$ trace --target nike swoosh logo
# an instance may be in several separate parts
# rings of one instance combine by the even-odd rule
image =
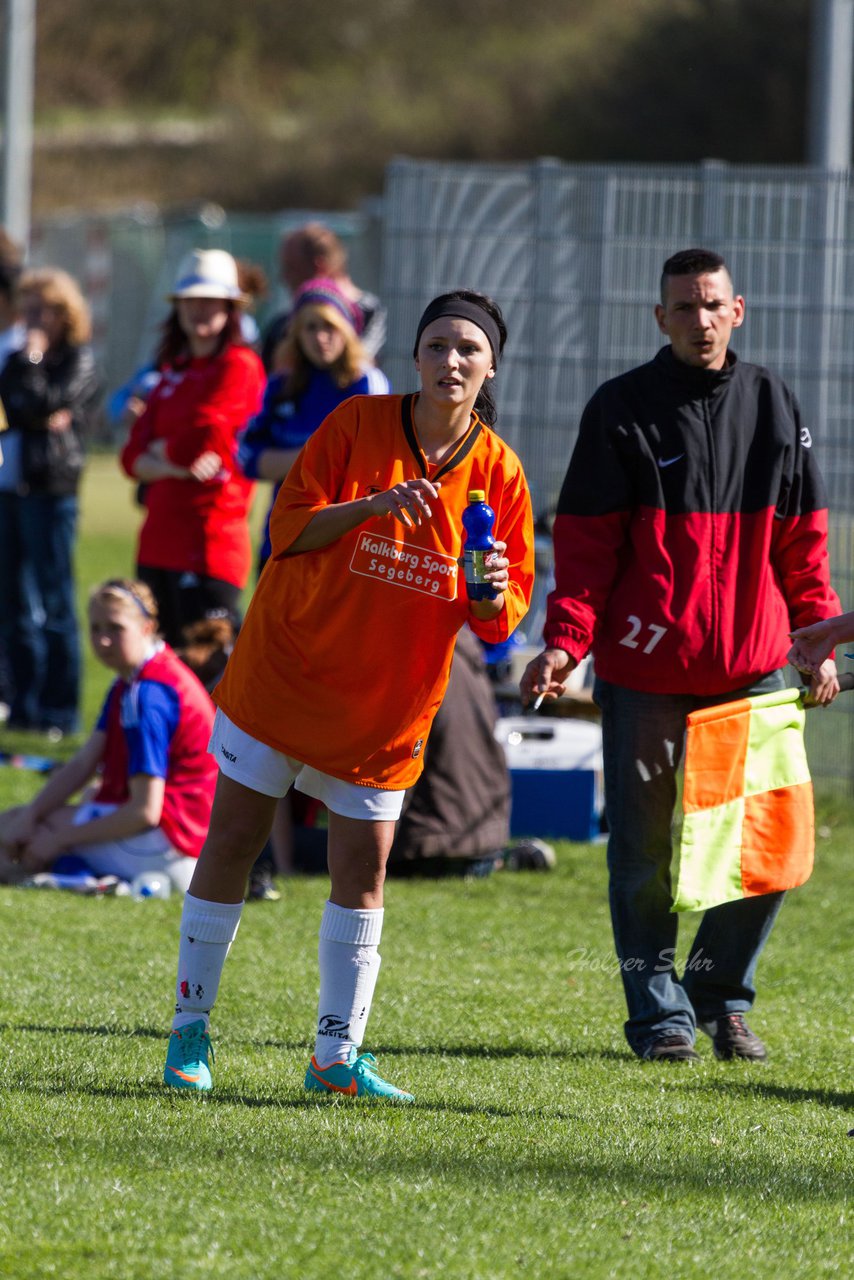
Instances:
[[[662,469],[670,466],[684,457],[685,453],[680,453],[680,454],[668,459],[658,458],[658,466]]]
[[[336,1085],[326,1078],[310,1064],[309,1069],[312,1076],[324,1085],[324,1087],[334,1092],[339,1092],[343,1094],[352,1096],[358,1094],[358,1085],[356,1079],[352,1078],[347,1086],[342,1086]]]
[[[194,1083],[200,1081],[200,1074],[190,1074],[170,1066],[167,1069],[180,1078],[190,1083]]]

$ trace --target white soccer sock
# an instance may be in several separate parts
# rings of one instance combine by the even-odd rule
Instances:
[[[384,915],[383,909],[347,909],[327,901],[321,922],[319,944],[320,988],[317,1035],[314,1056],[320,1068],[348,1060],[351,1048],[358,1049],[362,1042],[381,962],[378,950]]]
[[[208,1028],[210,1011],[215,1001],[224,963],[239,926],[243,903],[232,904],[210,902],[195,898],[187,892],[184,899],[180,936],[175,1013],[172,1026],[175,1030],[201,1018]]]

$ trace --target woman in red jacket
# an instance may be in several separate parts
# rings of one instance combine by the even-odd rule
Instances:
[[[222,250],[193,250],[181,263],[156,363],[163,373],[120,456],[124,472],[143,484],[146,512],[137,554],[137,576],[149,586],[157,599],[163,634],[169,644],[179,644],[182,628],[205,617],[226,616],[237,619],[239,597],[250,573],[251,551],[247,518],[254,486],[236,469],[236,434],[259,408],[264,383],[263,365],[257,355],[242,342],[240,322],[241,295],[234,258]]]

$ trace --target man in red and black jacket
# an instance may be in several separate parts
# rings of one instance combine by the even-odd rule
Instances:
[[[699,707],[783,688],[789,630],[839,613],[839,603],[828,578],[826,495],[796,400],[784,383],[768,370],[739,360],[729,348],[730,334],[743,323],[744,307],[720,255],[694,248],[674,255],[664,264],[656,323],[671,342],[651,361],[600,386],[586,408],[560,497],[554,529],[556,588],[549,598],[544,651],[529,666],[522,680],[523,698],[558,696],[574,666],[592,648],[597,674],[595,697],[602,711],[611,914],[627,1005],[626,1039],[640,1057],[656,1060],[693,1060],[696,1026],[711,1034],[717,1057],[763,1060],[766,1048],[743,1020],[754,999],[754,969],[782,901],[782,893],[743,899],[706,911],[680,981],[673,966],[678,918],[670,912],[671,828],[687,713]],[[829,660],[812,680],[813,697],[826,704],[838,693],[835,666]]]

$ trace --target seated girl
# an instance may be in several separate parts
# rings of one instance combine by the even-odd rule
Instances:
[[[158,636],[157,608],[150,589],[130,579],[111,579],[95,590],[89,600],[90,639],[97,659],[116,673],[93,733],[79,751],[52,775],[33,801],[0,816],[0,880],[11,884],[48,869],[63,855],[74,853],[95,876],[115,875],[128,881],[145,871],[167,872],[175,889],[185,892],[207,832],[217,769],[207,749],[215,709],[200,681]],[[87,787],[79,802],[70,801]]]

